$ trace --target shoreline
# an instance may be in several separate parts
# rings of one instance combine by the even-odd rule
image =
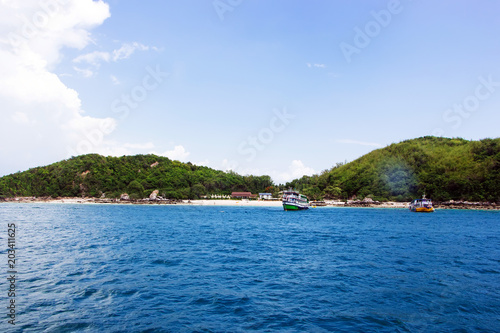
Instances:
[[[138,205],[173,205],[196,206],[217,206],[250,207],[281,207],[282,203],[280,200],[209,200],[205,199],[193,200],[175,200],[165,199],[161,200],[157,199],[127,200],[102,198],[72,197],[55,198],[47,197],[16,197],[0,199],[0,203],[4,202],[17,203],[47,203],[52,204],[56,203],[65,204],[115,204]],[[311,208],[326,207],[378,208],[391,208],[408,209],[410,202],[385,202],[363,201],[354,201],[350,200],[346,202],[342,201],[333,201],[311,202]],[[434,204],[434,209],[455,209],[478,210],[500,210],[500,204],[485,202],[449,201]]]

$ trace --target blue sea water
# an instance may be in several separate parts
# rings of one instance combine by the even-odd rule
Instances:
[[[16,287],[16,326],[7,323],[7,287],[2,287],[1,306],[5,314],[0,324],[0,331],[25,332],[238,332],[255,331],[274,332],[500,332],[500,213],[491,211],[439,210],[431,214],[415,214],[403,209],[319,208],[296,212],[286,212],[279,208],[109,205],[0,204],[2,255],[2,281],[7,275],[7,223],[16,223],[17,282]]]

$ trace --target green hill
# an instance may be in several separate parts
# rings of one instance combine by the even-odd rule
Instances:
[[[318,175],[297,179],[286,185],[300,190],[313,199],[329,198],[346,199],[355,196],[361,199],[368,197],[381,201],[407,201],[425,194],[436,201],[459,200],[499,202],[500,198],[500,139],[486,139],[478,141],[432,137],[424,137],[405,141],[373,151],[348,164],[340,164]]]
[[[155,190],[159,190],[159,195],[171,199],[196,199],[207,193],[229,194],[233,191],[241,191],[262,192],[272,184],[271,178],[267,176],[242,176],[232,172],[225,172],[212,169],[207,167],[173,161],[167,158],[154,155],[143,155],[116,157],[106,157],[95,154],[89,154],[76,157],[46,166],[34,168],[24,172],[17,173],[0,178],[0,197],[28,196],[45,197],[69,197],[84,196],[99,197],[104,193],[107,198],[115,198],[126,192],[134,199],[147,197]]]
[[[233,191],[275,192],[291,187],[298,189],[314,200],[325,199],[372,198],[379,201],[407,201],[425,194],[436,201],[459,200],[500,202],[500,139],[486,139],[479,141],[430,137],[424,137],[405,141],[371,152],[348,164],[340,164],[318,175],[302,177],[284,185],[275,186],[269,176],[242,176],[232,172],[225,172],[189,163],[183,163],[154,155],[143,155],[116,157],[106,157],[95,154],[83,155],[42,167],[35,168],[0,178],[0,197],[28,196],[45,197],[68,197],[83,196],[100,197],[103,193],[108,198],[114,198],[125,192],[135,199],[147,197],[153,190],[159,190],[159,195],[171,199],[195,199],[207,194],[229,194]]]

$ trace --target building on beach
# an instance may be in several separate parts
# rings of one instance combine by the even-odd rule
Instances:
[[[232,192],[231,196],[232,198],[243,199],[252,199],[258,196],[249,192]]]

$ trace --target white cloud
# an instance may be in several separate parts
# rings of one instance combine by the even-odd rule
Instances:
[[[326,65],[324,64],[320,64],[316,63],[312,64],[310,63],[308,63],[306,64],[308,68],[313,68],[311,67],[318,68],[326,68]]]
[[[84,77],[87,78],[91,77],[95,74],[94,73],[91,69],[87,68],[81,68],[74,66],[73,69],[78,73]]]
[[[21,124],[25,124],[29,123],[29,121],[28,117],[25,113],[21,112],[14,112],[14,113],[11,117],[12,120],[16,123]]]
[[[135,149],[139,150],[152,149],[156,146],[151,142],[147,142],[149,143],[141,144],[135,144],[127,143],[122,146],[125,148]]]
[[[271,175],[275,183],[285,183],[290,181],[294,179],[300,178],[305,175],[309,176],[315,173],[315,171],[313,168],[305,166],[301,160],[293,160],[289,166],[287,172],[279,172]]]
[[[237,173],[241,172],[238,167],[239,167],[238,162],[237,162],[233,160],[223,159],[221,166],[221,170],[222,170],[226,172],[231,171],[237,172]]]
[[[205,160],[192,163],[198,166],[203,166],[210,167],[210,161],[207,159],[205,159]]]
[[[111,133],[117,124],[113,118],[95,118],[85,114],[81,107],[81,102],[77,92],[65,85],[53,71],[55,66],[61,57],[61,49],[65,47],[81,49],[91,42],[90,29],[101,24],[110,15],[108,5],[101,1],[79,0],[54,1],[51,6],[44,8],[39,0],[25,0],[21,1],[0,1],[0,37],[0,67],[0,116],[3,120],[0,124],[0,154],[2,161],[0,168],[0,175],[51,162],[68,157],[68,152],[83,142],[91,142],[93,151],[107,147],[103,135]],[[84,74],[91,75],[83,70]]]
[[[2,50],[7,44],[11,46],[9,50],[18,49],[26,46],[45,60],[51,65],[57,62],[61,55],[59,51],[63,47],[68,47],[81,49],[91,42],[91,36],[89,30],[100,24],[110,16],[108,5],[101,1],[84,0],[78,1],[74,0],[54,1],[22,0],[24,1],[1,1],[0,6],[0,35],[8,38],[2,38]]]
[[[158,51],[159,49],[155,47],[150,47],[137,42],[131,43],[123,43],[121,47],[110,52],[96,51],[80,55],[73,59],[73,62],[79,64],[88,63],[95,71],[99,68],[102,62],[109,62],[111,61],[116,62],[120,60],[127,59],[137,50],[142,51],[153,50]],[[74,67],[74,69],[85,77],[89,77],[93,76],[93,72],[90,68],[82,69],[78,67]],[[111,76],[112,80],[114,84],[119,84],[119,81],[113,76]]]
[[[72,62],[79,63],[85,62],[94,66],[98,67],[102,61],[109,62],[110,58],[110,54],[107,52],[95,51],[90,53],[82,55],[79,56],[72,60],[74,61]]]
[[[127,155],[131,155],[138,152],[135,152],[116,141],[112,140],[103,140],[103,141],[99,146],[95,147],[93,151],[91,152],[96,153],[105,156],[115,156],[117,157]]]
[[[110,78],[113,84],[116,85],[120,85],[121,83],[117,77],[113,75],[110,75]]]
[[[113,51],[113,60],[115,61],[128,58],[137,50],[141,51],[145,51],[149,50],[149,46],[146,46],[140,43],[134,42],[132,43],[127,43],[123,44],[121,48],[118,49]]]
[[[382,147],[382,145],[378,143],[370,142],[366,142],[354,140],[348,139],[341,139],[335,141],[339,143],[349,144],[353,144],[366,146],[381,147]]]
[[[181,145],[176,145],[173,150],[167,151],[159,155],[167,157],[173,160],[177,160],[183,162],[187,162],[187,159],[190,154],[190,153],[186,151],[184,147]]]
[[[312,168],[307,166],[300,160],[293,160],[290,164],[285,172],[267,168],[252,167],[242,166],[237,162],[233,160],[224,159],[222,162],[220,169],[221,169],[227,172],[231,170],[241,175],[269,175],[276,184],[285,184],[285,183],[302,177],[305,175],[311,176],[317,172]]]

